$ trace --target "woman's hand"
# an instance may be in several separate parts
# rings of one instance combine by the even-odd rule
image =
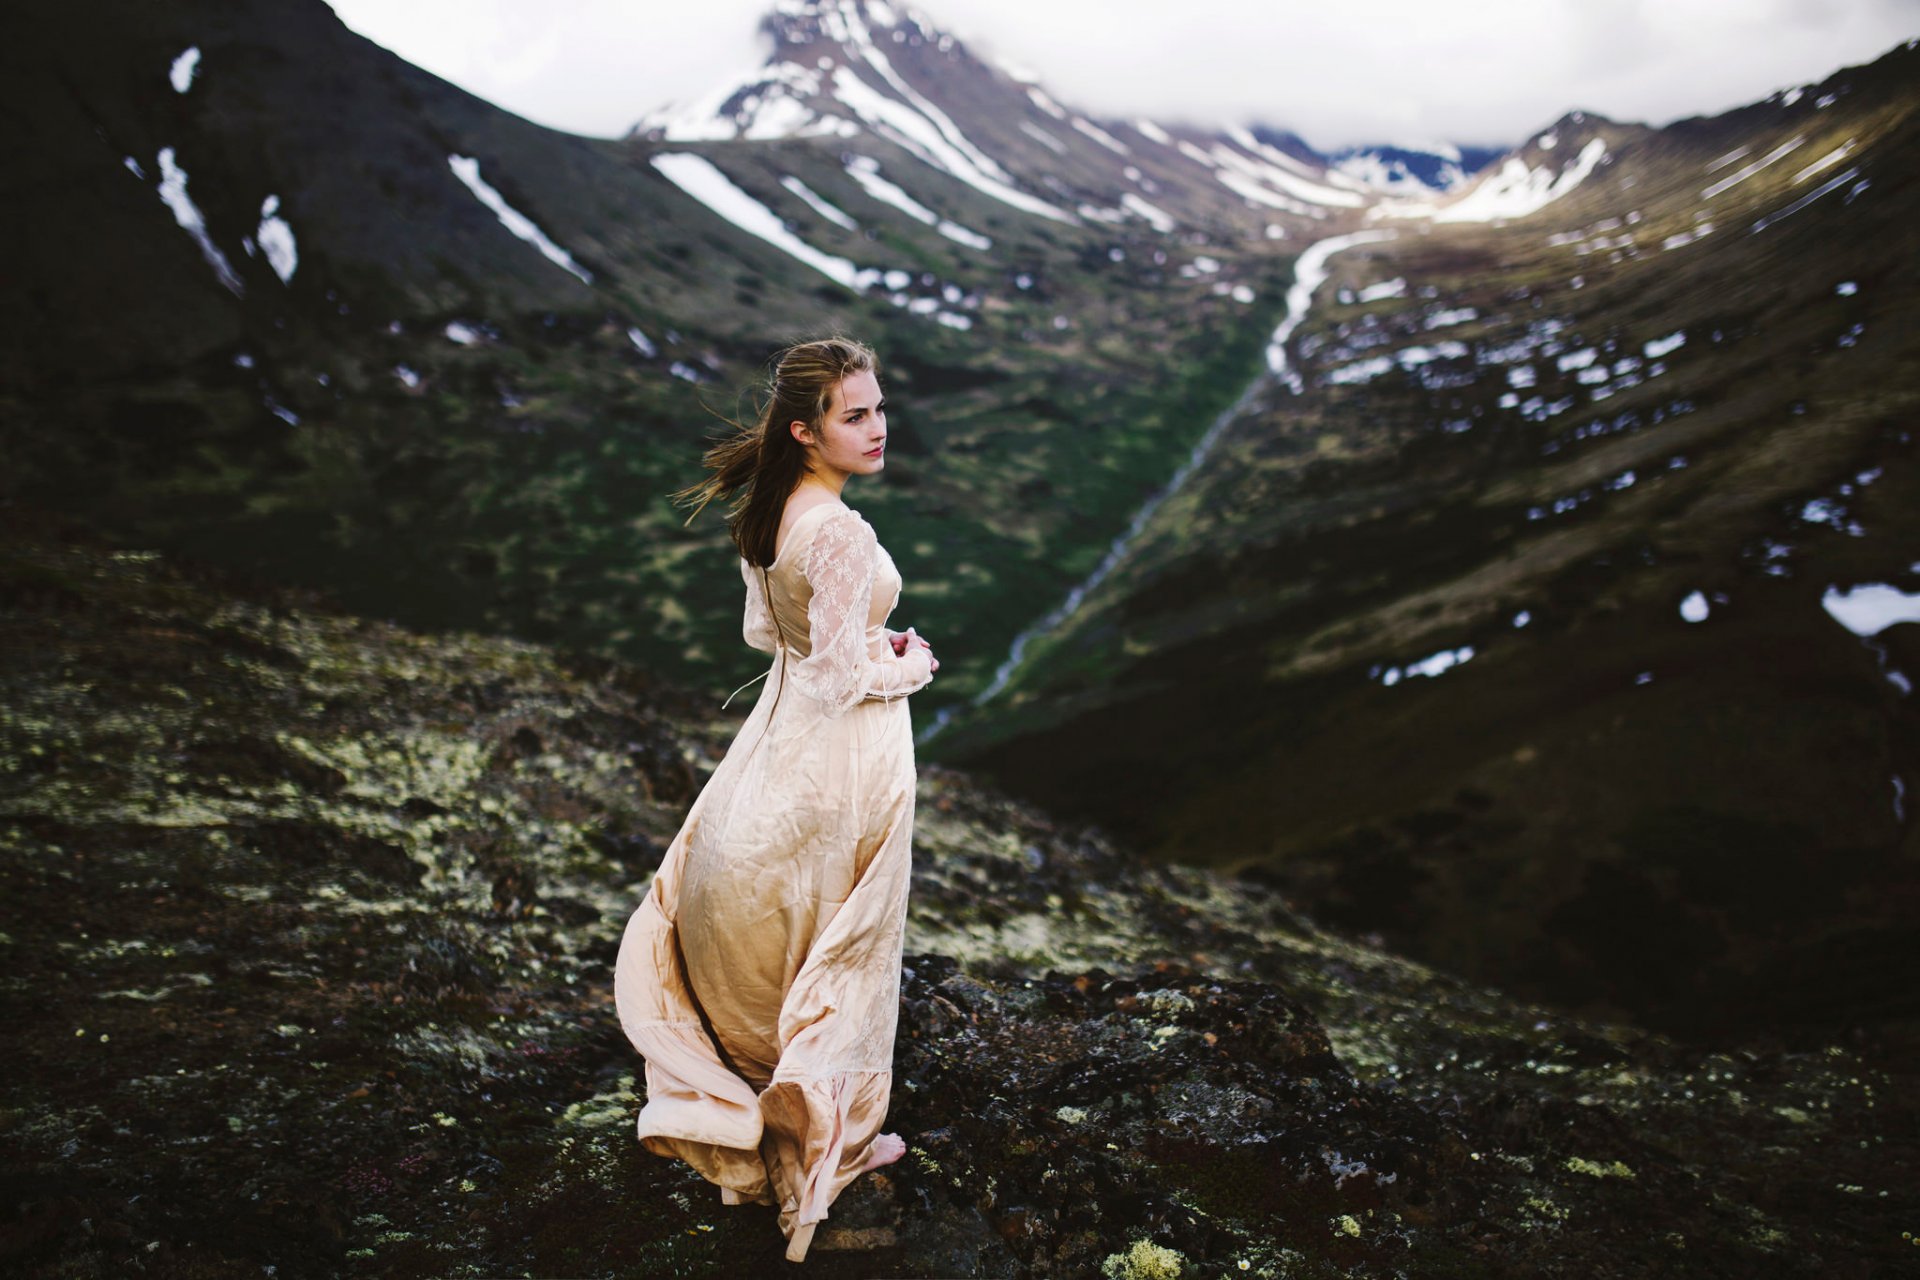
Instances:
[[[914,645],[929,650],[930,673],[938,670],[938,660],[932,656],[930,643],[910,626],[906,631],[890,633],[890,640],[896,656],[903,656]]]

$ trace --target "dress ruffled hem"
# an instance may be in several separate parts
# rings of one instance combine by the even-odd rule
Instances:
[[[626,1035],[644,1057],[647,1098],[635,1124],[639,1141],[651,1153],[681,1159],[720,1189],[723,1204],[762,1203],[777,1205],[789,1261],[804,1261],[816,1227],[839,1194],[856,1179],[889,1110],[892,1076],[890,1067],[805,1073],[776,1071],[762,1092],[722,1061],[696,1010],[671,987],[621,983],[620,1015]],[[658,971],[677,974],[671,928],[650,895],[632,915],[618,964],[622,969],[648,958]]]
[[[874,1138],[880,1133],[888,1109],[892,1073],[889,1069],[851,1071],[799,1079],[776,1079],[759,1098],[766,1128],[786,1140],[768,1144],[769,1172],[776,1187],[783,1189],[780,1225],[789,1242],[787,1259],[803,1261],[816,1224],[829,1216],[829,1208],[843,1190],[859,1177]]]

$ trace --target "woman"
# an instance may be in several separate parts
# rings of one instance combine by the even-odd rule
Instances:
[[[647,1099],[637,1129],[647,1150],[684,1160],[720,1188],[723,1202],[776,1204],[789,1260],[803,1261],[818,1222],[841,1191],[863,1172],[901,1158],[905,1142],[879,1130],[888,1109],[910,867],[916,772],[907,696],[928,683],[938,666],[926,639],[884,627],[902,588],[895,566],[862,516],[840,500],[847,479],[882,471],[887,430],[874,352],[858,342],[835,337],[782,351],[760,421],[707,452],[708,479],[674,496],[699,503],[744,489],[729,521],[747,588],[744,639],[775,658],[756,705],[695,802],[623,936],[616,969],[616,1003],[624,1030],[646,1061]]]

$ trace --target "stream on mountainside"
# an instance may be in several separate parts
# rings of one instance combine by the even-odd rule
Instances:
[[[951,721],[957,709],[982,707],[1004,688],[1020,665],[1029,644],[1066,623],[1089,595],[1121,561],[1159,507],[1182,487],[1230,424],[1241,416],[1257,393],[1273,380],[1284,382],[1296,395],[1303,389],[1299,375],[1289,367],[1285,344],[1307,316],[1314,293],[1329,275],[1328,261],[1334,254],[1356,245],[1394,238],[1398,233],[1388,230],[1364,230],[1313,242],[1295,260],[1295,280],[1286,293],[1286,314],[1267,343],[1267,370],[1255,376],[1238,397],[1217,416],[1166,484],[1143,503],[1091,574],[1069,592],[1059,605],[1017,635],[989,685],[967,702],[943,707],[916,736],[922,746],[939,734]]]

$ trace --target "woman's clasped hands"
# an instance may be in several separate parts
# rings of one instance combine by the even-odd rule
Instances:
[[[927,649],[929,653],[930,672],[937,672],[940,663],[932,655],[930,642],[916,632],[914,628],[910,627],[902,632],[892,632],[890,638],[893,649],[897,656],[904,656],[910,647],[918,646]]]

